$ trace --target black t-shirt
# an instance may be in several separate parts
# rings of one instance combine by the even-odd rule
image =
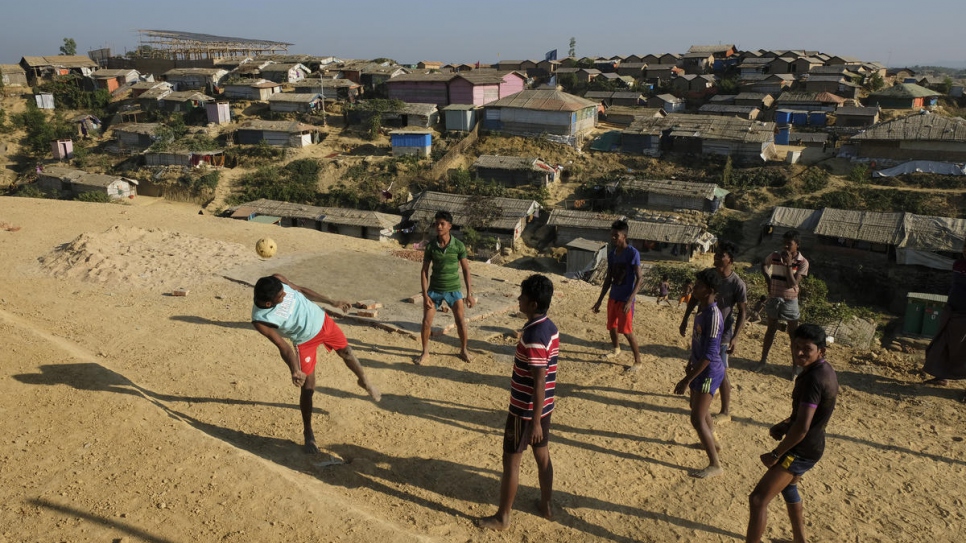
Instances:
[[[789,452],[795,456],[815,461],[820,459],[824,451],[826,438],[825,428],[834,410],[839,387],[834,369],[823,359],[804,369],[803,373],[796,379],[792,395],[793,403],[792,415],[790,421],[793,426],[803,406],[815,406],[815,410],[810,427],[804,439],[793,447]]]

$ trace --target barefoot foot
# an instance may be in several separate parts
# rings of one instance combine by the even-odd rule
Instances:
[[[609,359],[613,359],[619,357],[621,354],[621,349],[619,348],[615,348],[609,353],[605,355],[605,358]]]
[[[544,503],[539,500],[537,502],[537,509],[540,516],[549,521],[554,521],[553,515],[552,508],[550,503]]]
[[[505,531],[509,526],[509,521],[504,521],[495,515],[494,516],[478,519],[477,524],[480,528],[498,531]]]
[[[419,356],[413,359],[413,363],[416,365],[421,365],[426,362],[429,358],[429,354],[428,353],[424,353]]]
[[[719,466],[708,466],[702,470],[692,473],[691,476],[697,478],[701,479],[708,478],[720,475],[723,473],[723,469]]]
[[[473,362],[468,351],[464,350],[463,349],[457,357],[467,363]]]

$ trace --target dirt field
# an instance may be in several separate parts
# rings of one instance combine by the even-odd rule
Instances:
[[[296,542],[742,541],[747,519],[747,496],[763,471],[757,456],[773,447],[766,428],[789,414],[791,385],[784,356],[787,340],[779,337],[769,366],[762,374],[749,371],[760,350],[761,326],[751,325],[733,362],[734,421],[719,426],[725,475],[707,481],[687,475],[707,462],[689,425],[686,400],[670,393],[683,371],[687,343],[676,333],[681,313],[640,302],[636,325],[647,369],[633,376],[601,357],[607,346],[603,317],[589,313],[597,288],[554,276],[557,292],[550,314],[562,332],[558,399],[550,448],[555,467],[555,523],[534,515],[537,492],[534,462],[525,457],[512,527],[504,534],[480,532],[472,519],[495,512],[511,356],[520,319],[504,313],[479,324],[471,341],[474,364],[458,362],[456,338],[445,336],[432,345],[433,360],[418,368],[409,361],[420,350],[416,339],[342,320],[340,324],[384,398],[372,404],[333,353],[321,357],[315,423],[323,457],[303,455],[296,392],[275,349],[249,326],[251,289],[222,276],[259,263],[252,250],[255,240],[269,233],[279,244],[278,270],[307,257],[322,263],[302,280],[323,292],[340,277],[353,276],[359,286],[397,284],[399,298],[411,295],[418,279],[384,275],[396,262],[384,245],[301,229],[287,229],[198,215],[195,207],[139,198],[137,206],[0,198],[0,221],[21,229],[0,231],[0,330],[4,345],[0,399],[0,541],[292,541]],[[814,541],[954,541],[963,530],[964,412],[961,387],[941,389],[912,385],[921,354],[856,353],[836,345],[828,353],[843,385],[825,457],[802,481],[808,531]],[[526,273],[473,262],[478,279],[518,284]],[[791,541],[781,499],[773,503],[766,541]],[[346,460],[344,465],[322,466],[330,452]],[[191,289],[186,298],[167,295],[178,286]]]

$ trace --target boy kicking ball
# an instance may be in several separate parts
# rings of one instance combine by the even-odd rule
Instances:
[[[481,528],[503,531],[509,527],[512,508],[517,489],[522,456],[528,445],[532,447],[537,466],[541,496],[538,506],[539,515],[552,521],[551,501],[553,470],[548,447],[551,417],[554,406],[555,383],[559,345],[559,334],[557,328],[546,316],[553,294],[553,283],[543,275],[532,275],[521,283],[521,293],[518,298],[520,311],[528,318],[517,346],[511,382],[511,395],[503,442],[503,474],[501,479],[499,508],[495,515],[478,520]]]
[[[723,329],[723,322],[720,311],[715,302],[716,292],[720,283],[720,276],[713,267],[697,273],[693,293],[694,297],[698,300],[698,311],[694,320],[690,357],[686,369],[686,375],[677,385],[673,391],[677,394],[682,394],[690,387],[691,422],[709,459],[709,465],[702,470],[692,473],[692,477],[705,478],[720,475],[723,471],[718,458],[718,446],[713,433],[713,423],[709,408],[714,395],[724,379],[724,368],[720,353],[720,346]]]

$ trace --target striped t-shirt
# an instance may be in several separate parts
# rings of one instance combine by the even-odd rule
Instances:
[[[531,371],[532,367],[546,367],[545,396],[540,419],[552,412],[555,406],[554,397],[559,347],[559,335],[557,327],[544,314],[527,322],[517,346],[511,382],[511,393],[509,410],[511,414],[526,420],[532,420],[534,411],[533,400],[534,381]]]
[[[765,263],[771,267],[771,280],[769,284],[769,297],[774,298],[781,298],[787,300],[797,299],[799,295],[799,286],[791,286],[791,278],[787,277],[789,269],[782,263],[782,256],[780,252],[772,252]],[[793,260],[790,270],[793,275],[799,274],[803,277],[808,275],[809,267],[809,263],[799,252]]]
[[[724,367],[720,352],[721,341],[723,333],[723,319],[716,303],[711,303],[696,314],[694,321],[691,345],[691,354],[689,360],[689,365],[696,365],[706,358],[710,362],[709,366],[705,371],[710,372],[709,375],[721,375],[724,371]]]

